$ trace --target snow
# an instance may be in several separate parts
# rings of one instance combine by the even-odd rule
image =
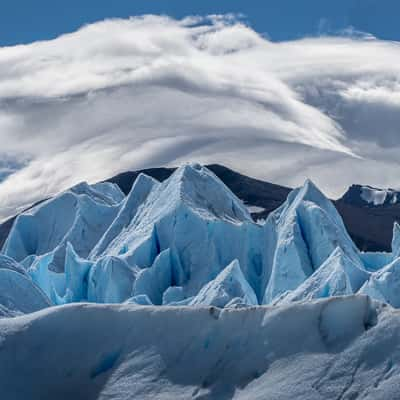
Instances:
[[[0,320],[0,385],[3,397],[7,399],[133,399],[185,399],[192,398],[227,399],[301,399],[361,398],[369,400],[397,398],[399,384],[400,346],[398,331],[400,316],[390,308],[371,303],[366,296],[351,296],[282,307],[261,307],[220,309],[213,307],[171,307],[139,306],[135,304],[113,305],[74,304],[49,309],[25,316]]]
[[[385,203],[390,204],[396,204],[398,201],[398,192],[392,189],[382,189],[376,188],[369,186],[361,186],[361,191],[360,195],[362,199],[366,202],[375,206],[379,206],[385,204]]]
[[[361,189],[361,195],[362,199],[368,203],[375,205],[375,206],[384,204],[388,193],[387,192],[386,190],[371,188],[373,187],[363,186]]]
[[[247,208],[250,213],[260,213],[265,211],[265,208],[259,206],[251,205],[246,205]]]

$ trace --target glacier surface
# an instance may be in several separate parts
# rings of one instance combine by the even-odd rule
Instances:
[[[373,302],[366,296],[356,295],[322,300],[288,306],[239,308],[193,307],[159,307],[130,304],[119,305],[73,304],[50,308],[20,317],[0,319],[0,384],[3,398],[10,400],[19,399],[62,400],[121,399],[224,399],[314,400],[333,399],[394,399],[398,397],[400,356],[399,314],[390,307]]]
[[[70,399],[187,398],[210,399],[297,398],[302,399],[349,398],[392,398],[397,381],[398,315],[394,308],[400,308],[400,225],[394,224],[391,253],[362,253],[353,243],[335,207],[310,180],[290,193],[285,203],[260,223],[253,222],[247,207],[208,169],[196,163],[182,165],[163,183],[142,174],[138,176],[129,194],[125,196],[117,186],[109,183],[90,184],[82,183],[34,207],[18,216],[0,253],[0,389],[11,399]],[[37,374],[33,369],[34,359],[41,366]],[[379,343],[383,354],[373,354]]]

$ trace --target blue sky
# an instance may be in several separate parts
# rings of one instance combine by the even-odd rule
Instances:
[[[337,31],[350,26],[360,31],[368,32],[382,39],[399,40],[398,17],[400,13],[400,2],[396,0],[189,0],[70,0],[66,2],[50,0],[2,0],[0,8],[0,46],[11,45],[53,38],[65,32],[72,32],[84,24],[112,17],[123,17],[148,13],[169,15],[178,18],[188,15],[220,13],[244,13],[248,23],[258,32],[267,33],[270,38],[277,41],[292,39],[307,35],[314,35],[320,32]]]

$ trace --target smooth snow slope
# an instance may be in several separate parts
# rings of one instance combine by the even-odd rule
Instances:
[[[286,307],[257,307],[242,309],[227,309],[186,307],[122,306],[78,304],[53,308],[21,317],[0,320],[0,384],[3,398],[9,400],[28,400],[157,399],[213,399],[217,400],[240,399],[296,400],[351,399],[398,399],[400,354],[399,313],[390,308],[371,302],[364,296],[351,296]]]

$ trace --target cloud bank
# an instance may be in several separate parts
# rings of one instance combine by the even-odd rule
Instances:
[[[159,16],[144,16],[123,20],[109,20],[86,26],[75,32],[50,41],[0,48],[0,180],[0,219],[11,215],[25,206],[84,180],[92,182],[106,178],[120,171],[162,165],[176,165],[184,161],[219,162],[255,176],[287,185],[300,185],[305,177],[312,177],[329,195],[338,195],[351,181],[400,187],[400,180],[397,176],[400,116],[400,50],[399,43],[380,41],[369,36],[323,37],[276,43],[268,41],[232,16],[190,17],[179,21]]]

